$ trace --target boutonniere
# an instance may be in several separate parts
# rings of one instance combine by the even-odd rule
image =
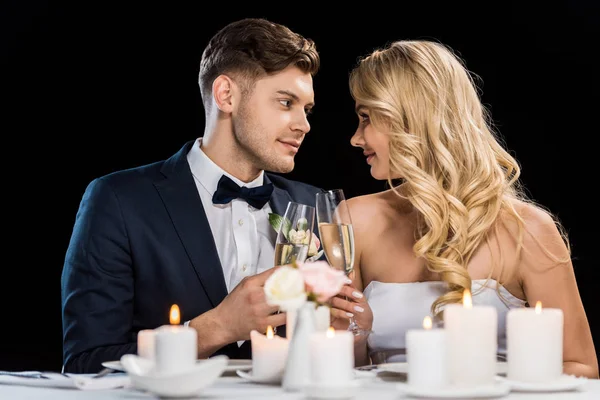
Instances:
[[[269,213],[269,223],[277,233],[281,229],[284,236],[290,243],[303,244],[309,244],[308,257],[306,261],[309,262],[318,260],[323,255],[323,249],[320,250],[320,241],[316,234],[308,229],[308,222],[305,218],[299,220],[296,227],[292,227],[289,220],[275,213]]]

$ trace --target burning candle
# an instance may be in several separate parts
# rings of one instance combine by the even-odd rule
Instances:
[[[346,384],[352,380],[354,376],[353,370],[354,366],[354,337],[352,333],[348,331],[335,331],[333,327],[329,327],[326,332],[315,332],[311,334],[309,345],[311,382],[312,384],[333,386]]]
[[[534,309],[528,307],[524,308],[512,309],[507,313],[507,364],[508,368],[507,379],[535,383],[557,380],[563,373],[563,333],[564,317],[561,309],[549,308],[542,309],[542,303],[538,301]]]
[[[423,322],[423,329],[417,329],[407,330],[405,339],[407,355],[408,373],[408,384],[415,386],[431,388],[440,388],[448,385],[449,381],[447,370],[447,359],[446,355],[447,347],[447,337],[444,329],[432,329],[432,320],[428,315]]]
[[[279,382],[282,378],[287,358],[288,348],[288,340],[279,336],[274,335],[273,328],[269,325],[265,335],[253,329],[250,333],[252,353],[252,376],[260,381],[269,382]]]
[[[184,371],[191,368],[195,365],[197,358],[197,332],[192,328],[179,325],[180,321],[180,314],[178,305],[172,305],[170,312],[170,325],[164,325],[156,329],[155,340],[155,359],[157,371],[161,373],[174,373]]]
[[[473,306],[470,290],[465,289],[462,304],[448,304],[444,311],[445,329],[447,333],[447,351],[450,385],[466,387],[493,384],[495,380],[497,351],[497,310],[492,306]]]

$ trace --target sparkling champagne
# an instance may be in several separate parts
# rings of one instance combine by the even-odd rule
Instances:
[[[349,274],[353,271],[354,259],[354,237],[351,223],[350,224],[319,223],[319,229],[321,242],[327,259],[331,266],[337,269],[342,270]]]
[[[309,248],[308,244],[295,244],[277,243],[275,247],[275,266],[291,264],[295,261],[302,262],[306,260]]]

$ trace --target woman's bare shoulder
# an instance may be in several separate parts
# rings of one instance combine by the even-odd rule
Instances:
[[[521,221],[521,225],[514,215],[506,210],[502,212],[500,218],[504,233],[512,238],[512,247],[516,246],[519,240],[523,248],[527,250],[522,255],[521,264],[555,265],[557,258],[568,260],[568,239],[560,224],[552,213],[543,207],[534,203],[520,200],[511,200],[510,204]],[[520,224],[523,230],[519,229]]]
[[[531,235],[535,235],[537,233],[546,233],[556,230],[556,220],[549,210],[545,209],[543,206],[530,202],[518,199],[510,199],[509,203],[524,225],[526,229]],[[517,222],[515,216],[506,210],[499,215],[501,220],[506,226],[514,228]]]
[[[361,226],[373,226],[375,223],[385,227],[385,221],[397,221],[404,214],[408,214],[412,207],[409,201],[400,197],[391,189],[386,191],[357,196],[348,200],[348,204],[353,222],[353,223],[359,230]]]

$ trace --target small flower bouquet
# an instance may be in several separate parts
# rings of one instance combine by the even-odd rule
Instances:
[[[315,261],[282,266],[269,277],[265,283],[264,290],[268,304],[277,306],[283,311],[287,311],[296,310],[303,306],[305,302],[312,301],[319,305],[323,305],[331,298],[338,294],[347,280],[345,273],[332,267],[325,261]]]

